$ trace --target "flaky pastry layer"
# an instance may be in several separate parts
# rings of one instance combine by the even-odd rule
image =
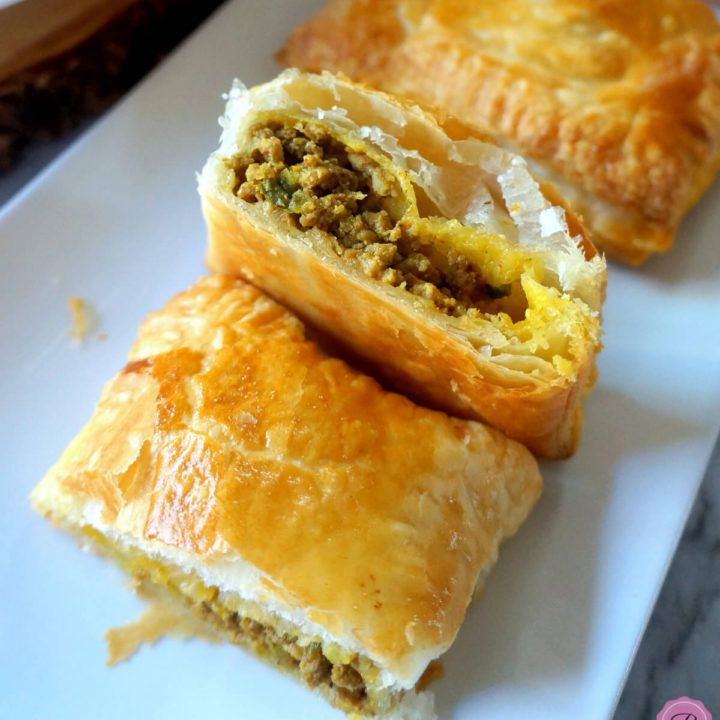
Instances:
[[[564,208],[546,197],[519,157],[453,123],[443,127],[419,108],[329,74],[311,75],[288,70],[271,83],[248,90],[238,84],[230,93],[219,150],[207,162],[199,183],[209,234],[208,264],[214,270],[240,276],[255,283],[336,338],[357,355],[370,361],[387,380],[422,400],[455,414],[488,422],[543,456],[558,457],[572,454],[578,442],[582,420],[581,403],[595,382],[595,356],[600,346],[600,313],[606,278],[605,264],[582,235],[572,236]],[[460,299],[451,294],[460,269],[475,278],[474,294],[463,285]],[[429,271],[418,270],[423,262],[448,271],[439,280]],[[394,266],[378,260],[399,249]],[[571,217],[573,233],[583,228]],[[444,306],[458,299],[459,306],[449,310]],[[405,283],[415,273],[416,284]]]
[[[474,590],[496,559],[499,542],[515,532],[538,498],[541,482],[536,463],[527,449],[484,426],[418,407],[405,398],[385,391],[375,382],[307,341],[300,321],[257,289],[222,275],[204,279],[144,321],[127,364],[106,387],[92,418],[33,492],[33,505],[61,525],[98,537],[122,557],[145,556],[148,567],[196,576],[202,584],[182,590],[193,601],[209,590],[214,598],[232,598],[281,619],[340,654],[341,665],[362,657],[378,671],[366,679],[373,690],[411,691],[430,661],[448,648],[458,630]]]
[[[308,70],[334,70],[391,92],[405,95],[489,132],[533,161],[535,173],[555,183],[587,224],[597,245],[622,260],[639,264],[652,253],[668,250],[680,220],[710,184],[720,164],[720,28],[710,8],[700,0],[593,1],[589,0],[509,0],[505,2],[445,0],[333,0],[311,20],[295,30],[279,54],[282,63]]]

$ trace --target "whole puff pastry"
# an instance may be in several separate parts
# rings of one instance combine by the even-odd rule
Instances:
[[[635,264],[670,247],[680,220],[710,184],[720,165],[720,28],[710,8],[700,0],[473,0],[332,0],[320,13],[294,31],[278,56],[283,63],[307,70],[333,70],[438,109],[485,130],[532,161],[535,175],[553,182],[590,229],[594,243],[618,259]]]
[[[198,182],[209,233],[208,264],[213,270],[240,276],[256,284],[332,336],[392,384],[424,402],[457,415],[488,422],[541,455],[560,458],[575,451],[582,423],[581,403],[595,382],[595,356],[600,346],[600,313],[606,278],[605,262],[585,239],[575,218],[545,196],[520,158],[454,122],[443,126],[417,107],[329,74],[307,75],[291,69],[270,83],[248,90],[238,83],[229,94],[220,148],[207,162]],[[444,284],[467,276],[473,300],[464,306]],[[333,193],[328,184],[360,182],[362,191]],[[308,154],[288,169],[281,158],[295,154],[299,142]],[[319,195],[308,198],[317,188],[297,190],[295,183],[319,186]],[[386,252],[394,256],[394,266],[384,261]],[[347,217],[347,206],[357,206],[356,214]],[[364,202],[373,204],[374,212],[362,210]],[[427,280],[443,271],[445,280]]]
[[[496,560],[499,542],[515,532],[539,497],[542,482],[532,454],[493,429],[416,406],[306,341],[301,321],[253,287],[225,276],[204,278],[144,321],[126,366],[107,384],[92,418],[33,492],[33,506],[62,526],[83,534],[132,573],[166,588],[237,642],[278,664],[348,712],[417,720],[432,718],[432,697],[414,689],[426,666],[452,644],[472,596]]]

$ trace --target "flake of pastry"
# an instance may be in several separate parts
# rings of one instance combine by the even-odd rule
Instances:
[[[78,344],[84,340],[88,333],[89,323],[87,306],[84,300],[79,297],[67,297],[67,303],[71,313],[71,327],[68,332],[74,344]]]

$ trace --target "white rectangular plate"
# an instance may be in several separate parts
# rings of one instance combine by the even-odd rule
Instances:
[[[79,554],[74,543],[29,510],[27,495],[90,415],[104,382],[122,366],[140,320],[202,274],[205,233],[193,176],[217,143],[221,96],[236,75],[252,85],[278,72],[270,54],[319,3],[231,2],[6,209],[0,220],[0,435],[3,463],[0,644],[0,718],[160,718],[237,717],[253,719],[337,718],[341,715],[292,681],[233,647],[167,640],[113,669],[105,668],[104,630],[133,618],[140,608],[118,570],[89,555]],[[717,184],[683,225],[674,250],[637,271],[612,265],[605,314],[606,335],[598,385],[587,405],[586,426],[579,453],[567,462],[542,464],[547,490],[527,525],[502,549],[500,562],[444,661],[446,677],[434,685],[440,718],[602,719],[609,716],[689,511],[720,424],[720,257],[716,236],[720,221],[720,188]],[[85,297],[99,314],[99,326],[81,347],[70,346],[67,296]]]

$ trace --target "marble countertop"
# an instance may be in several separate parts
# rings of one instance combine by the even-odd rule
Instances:
[[[654,720],[667,701],[684,695],[702,701],[715,718],[720,717],[720,442],[717,442],[699,493],[630,672],[615,715],[615,720]]]
[[[703,701],[710,712],[720,719],[720,441],[715,449],[693,509],[631,669],[613,720],[654,720],[667,701],[682,696],[688,696]],[[32,148],[18,166],[0,176],[0,209],[19,191],[41,173],[43,169],[94,121],[90,118],[66,138]]]

